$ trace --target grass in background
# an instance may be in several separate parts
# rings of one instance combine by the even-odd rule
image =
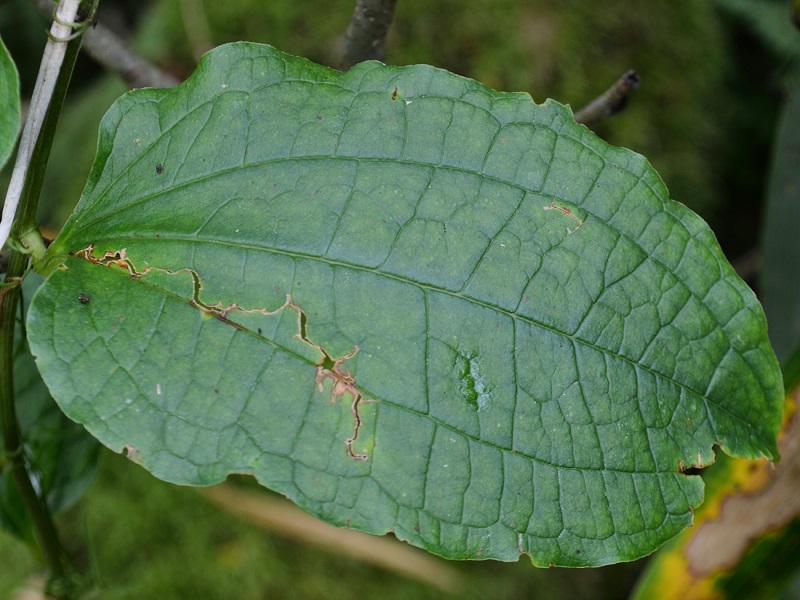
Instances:
[[[316,546],[299,543],[270,534],[211,505],[194,489],[160,482],[126,459],[107,451],[103,453],[100,475],[78,507],[61,516],[58,521],[67,543],[97,586],[91,597],[113,600],[152,598],[163,600],[184,600],[188,598],[254,600],[258,599],[349,600],[356,598],[379,598],[383,600],[432,600],[442,598],[512,600],[535,597],[542,600],[573,597],[585,600],[601,600],[625,597],[641,565],[636,563],[589,570],[535,569],[525,557],[517,563],[479,562],[447,562],[464,576],[464,588],[453,595]],[[0,532],[0,598],[13,599],[13,591],[23,586],[36,572],[37,563],[26,547],[6,534]]]

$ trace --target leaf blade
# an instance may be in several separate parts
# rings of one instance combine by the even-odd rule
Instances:
[[[538,107],[524,94],[502,94],[430,67],[394,68],[368,63],[341,75],[262,46],[238,43],[213,52],[184,87],[126,95],[112,108],[102,127],[99,158],[75,215],[51,248],[51,256],[66,258],[67,271],[54,271],[35,303],[30,325],[43,375],[54,390],[79,382],[76,389],[55,394],[65,409],[116,450],[132,445],[147,468],[162,477],[193,484],[214,483],[230,472],[247,471],[325,520],[375,533],[393,532],[445,557],[513,559],[528,552],[536,564],[590,565],[631,559],[645,554],[687,525],[702,494],[700,481],[679,471],[713,461],[712,443],[746,456],[774,455],[782,392],[759,304],[724,259],[711,233],[698,217],[668,198],[665,186],[641,156],[608,146],[572,121],[569,110],[550,101]],[[83,350],[57,370],[52,357],[56,314],[75,316],[63,326],[89,336],[76,346],[98,353],[82,364]],[[117,369],[124,355],[131,361],[123,384],[85,375],[94,363]],[[152,418],[145,433],[123,401],[128,397]],[[221,426],[215,411],[240,418]],[[125,421],[114,432],[107,428],[111,417]],[[214,389],[228,394],[216,407]]]

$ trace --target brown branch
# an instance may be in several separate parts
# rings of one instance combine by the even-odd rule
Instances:
[[[98,24],[96,28],[86,32],[83,47],[93,59],[110,71],[115,73],[131,88],[151,87],[156,88],[167,88],[176,86],[180,81],[175,77],[147,61],[134,52],[115,34],[110,29]]]
[[[134,52],[114,33],[102,24],[98,24],[84,33],[83,47],[93,59],[110,71],[118,75],[131,88],[151,87],[156,88],[164,88],[173,87],[181,81],[144,59]],[[53,6],[52,0],[31,0],[40,12],[48,18],[52,16]]]
[[[630,94],[640,86],[641,80],[639,74],[634,70],[629,70],[616,81],[608,90],[575,113],[574,117],[576,122],[584,124],[593,123],[614,115],[623,110],[627,105]]]
[[[341,69],[345,70],[358,63],[367,60],[385,60],[385,41],[395,10],[396,0],[358,0],[345,35],[342,57],[339,65]]]

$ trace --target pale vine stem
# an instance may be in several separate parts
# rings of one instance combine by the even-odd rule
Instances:
[[[86,51],[95,61],[111,72],[117,74],[130,88],[141,88],[145,87],[160,88],[174,87],[181,82],[178,78],[158,67],[131,50],[127,44],[115,33],[101,23],[97,23],[85,32],[82,49]],[[52,0],[31,0],[41,13],[49,17],[52,13]]]
[[[345,35],[342,56],[339,66],[344,71],[357,63],[367,60],[383,60],[385,56],[385,41],[395,10],[396,0],[358,0]]]
[[[34,89],[26,122],[20,140],[15,164],[6,196],[0,223],[0,248],[4,245],[8,239],[23,189],[35,146],[43,125],[63,62],[67,47],[67,39],[73,34],[70,24],[76,21],[80,0],[61,0],[57,8],[54,21],[50,30],[50,37],[45,48],[37,80]]]

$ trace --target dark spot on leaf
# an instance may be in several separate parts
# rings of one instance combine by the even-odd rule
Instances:
[[[317,115],[316,118],[317,121],[322,121],[323,119],[324,118],[320,115]]]
[[[575,554],[579,554],[581,553],[581,549],[580,551],[579,549],[575,551]]]
[[[415,529],[415,531],[419,533],[420,531],[420,526],[418,525],[416,525],[414,529]]]
[[[395,87],[393,92],[391,96],[391,98],[393,101],[397,99],[398,93],[398,89],[399,88]]]
[[[156,173],[158,174],[162,174],[163,170],[163,165],[160,163],[159,162],[156,166]]]
[[[219,389],[216,389],[215,387],[214,392],[218,394],[219,393]]]
[[[258,328],[257,331],[260,336],[262,333],[262,329],[260,328]]]
[[[89,303],[90,300],[88,296],[87,295],[82,293],[78,297],[79,301],[83,304],[85,304]]]

